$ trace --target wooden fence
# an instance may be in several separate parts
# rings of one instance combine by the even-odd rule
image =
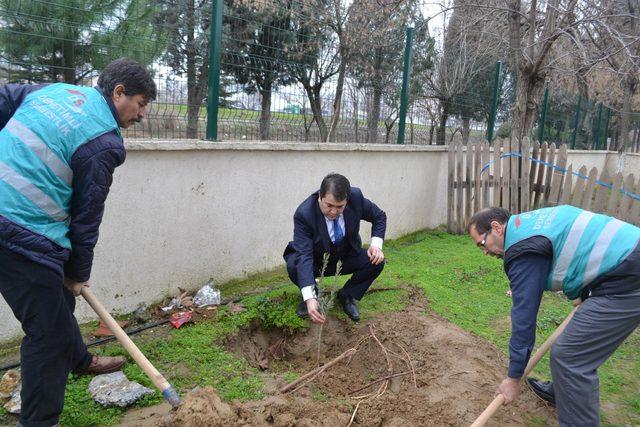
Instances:
[[[463,234],[473,213],[485,207],[501,206],[515,213],[561,204],[569,204],[599,213],[603,213],[640,226],[640,181],[636,182],[633,173],[625,177],[620,172],[610,178],[606,170],[599,173],[595,166],[589,172],[585,166],[576,169],[573,165],[567,166],[567,145],[561,145],[559,149],[553,144],[549,145],[526,141],[519,148],[517,141],[497,140],[491,146],[486,142],[464,146],[459,142],[450,143],[448,157],[448,211],[447,216],[448,232]]]

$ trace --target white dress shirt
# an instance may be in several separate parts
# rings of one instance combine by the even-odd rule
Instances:
[[[305,301],[311,298],[316,298],[317,296],[315,292],[315,284],[311,284],[301,288],[302,296],[304,301]],[[325,216],[325,220],[327,228],[328,233],[331,241],[335,244],[334,220],[330,219]],[[382,249],[383,239],[379,237],[372,237],[370,245]],[[346,236],[344,217],[342,213],[338,218],[338,222],[343,232],[343,236],[347,237]]]

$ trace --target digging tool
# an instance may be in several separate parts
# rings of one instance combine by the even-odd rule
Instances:
[[[88,303],[113,333],[118,340],[154,384],[162,393],[163,397],[174,407],[179,405],[180,399],[175,389],[149,361],[103,306],[88,287],[82,287],[81,294]]]
[[[530,359],[525,369],[522,379],[526,378],[543,356],[551,347],[557,338],[564,330],[577,310],[578,306],[577,305],[552,334],[538,349]],[[474,422],[470,427],[482,427],[505,402],[505,396],[499,393],[482,413]]]

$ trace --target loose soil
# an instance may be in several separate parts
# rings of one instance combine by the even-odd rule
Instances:
[[[306,332],[289,335],[282,331],[263,331],[257,323],[228,340],[226,348],[243,356],[256,367],[263,370],[267,397],[261,401],[242,403],[222,401],[210,387],[197,389],[184,396],[183,402],[177,410],[167,413],[167,409],[146,409],[148,416],[137,410],[122,421],[123,425],[208,426],[246,425],[287,427],[294,426],[347,426],[359,401],[353,426],[470,425],[493,399],[495,389],[506,373],[506,361],[496,347],[416,305],[403,311],[381,315],[362,324],[354,324],[347,320],[330,318],[323,331],[320,364],[326,363],[350,348],[357,347],[355,355],[336,364],[297,391],[283,395],[279,391],[286,383],[282,373],[288,370],[303,374],[316,368],[318,325],[312,325]],[[537,425],[555,425],[555,410],[548,407],[524,386],[523,391],[516,403],[499,409],[488,425],[530,425],[534,418]],[[380,345],[371,337],[371,330],[386,349],[394,373],[411,373],[390,379],[382,395],[374,397],[383,381],[359,390],[378,379],[389,375],[387,360]],[[366,399],[353,398],[374,393]]]

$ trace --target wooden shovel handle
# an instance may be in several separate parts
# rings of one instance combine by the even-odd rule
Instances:
[[[563,332],[575,313],[578,307],[576,306],[546,341],[541,345],[530,359],[521,378],[522,379],[526,378],[540,360],[553,344],[559,335]],[[479,427],[484,426],[491,417],[505,402],[505,396],[499,393],[482,413],[474,422],[470,427]]]
[[[179,398],[175,390],[171,385],[150,362],[113,318],[88,287],[82,287],[81,294],[88,303],[112,332],[117,339],[138,365],[145,373],[157,388],[161,391],[163,395],[172,405],[176,406],[179,402]]]

